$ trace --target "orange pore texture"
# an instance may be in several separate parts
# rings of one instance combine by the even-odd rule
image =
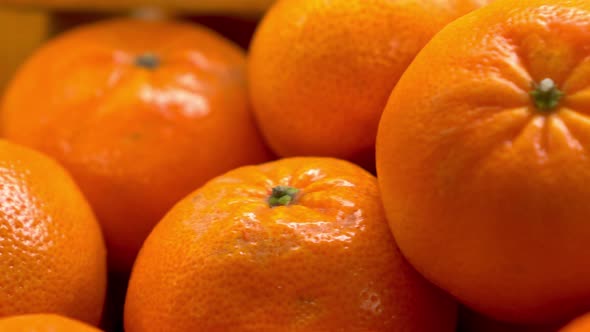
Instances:
[[[0,140],[0,317],[13,315],[43,312],[61,314],[76,318],[92,324],[98,324],[101,318],[106,286],[106,252],[99,226],[87,202],[73,181],[63,168],[49,158],[29,149]]]
[[[92,204],[103,227],[113,265],[116,269],[129,270],[142,242],[156,223],[174,203],[211,178],[236,167],[268,160],[268,153],[258,133],[249,109],[245,84],[245,56],[237,47],[206,29],[184,23],[117,20],[82,27],[58,38],[36,53],[20,71],[8,89],[2,108],[1,124],[3,133],[7,138],[41,150],[57,158],[73,175]],[[151,53],[158,57],[159,65],[153,70],[136,65],[137,56]]]
[[[61,316],[46,314],[37,314],[33,315],[27,315],[11,317],[0,319],[0,332],[101,332],[98,329],[74,320]]]
[[[499,0],[450,24],[427,45],[409,68],[394,91],[384,112],[377,143],[377,169],[386,211],[394,234],[402,251],[413,265],[429,279],[474,309],[501,320],[525,323],[545,323],[563,320],[590,308],[590,264],[585,263],[590,255],[590,203],[590,46],[590,1],[530,0],[512,1]],[[537,109],[529,93],[535,83],[551,78],[564,95],[557,108],[547,111]]]
[[[374,164],[374,147],[379,119],[392,89],[413,58],[434,34],[452,20],[490,1],[488,0],[310,0],[280,0],[271,8],[258,29],[252,45],[248,68],[254,109],[262,131],[272,149],[281,156],[313,155],[345,158],[365,165]]]
[[[140,253],[131,278],[125,310],[126,332],[191,331],[425,331],[454,332],[456,317],[456,304],[428,283],[409,266],[398,251],[387,225],[379,198],[376,179],[358,166],[337,159],[295,158],[235,170],[213,180],[176,205],[150,235]],[[295,187],[301,190],[292,205],[271,208],[267,201],[272,188],[279,185]]]

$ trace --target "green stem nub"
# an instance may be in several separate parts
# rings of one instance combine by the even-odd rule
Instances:
[[[530,93],[532,99],[535,105],[538,110],[544,112],[548,112],[554,110],[559,104],[564,95],[564,93],[557,88],[557,86],[553,80],[549,78],[547,78],[538,83],[539,84],[533,83],[533,89]]]
[[[272,189],[272,192],[268,200],[270,207],[287,206],[293,203],[296,197],[299,192],[299,189],[293,187],[285,186],[277,186]]]
[[[149,70],[153,70],[159,67],[160,63],[160,60],[158,56],[152,53],[145,53],[140,55],[136,57],[135,64],[139,67],[141,67]]]

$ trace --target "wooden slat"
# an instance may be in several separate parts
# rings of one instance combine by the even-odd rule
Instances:
[[[0,9],[0,45],[4,45],[0,49],[0,99],[1,97],[3,88],[9,81],[19,65],[46,39],[49,34],[50,21],[48,16],[41,12],[27,13],[4,10]]]
[[[265,10],[275,0],[0,0],[0,7],[11,7],[25,9],[45,9],[62,11],[66,10],[85,11],[114,11],[131,10],[143,7],[156,7],[168,10],[181,11],[187,13],[192,13],[223,14],[221,13],[248,15],[254,15],[259,14]]]

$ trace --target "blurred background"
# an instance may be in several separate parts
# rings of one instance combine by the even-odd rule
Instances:
[[[273,0],[108,0],[0,0],[0,44],[5,46],[0,55],[0,92],[5,86],[20,63],[44,41],[61,32],[78,25],[117,16],[133,16],[148,19],[166,18],[170,17],[199,23],[219,32],[235,42],[243,48],[247,48],[258,21]]]

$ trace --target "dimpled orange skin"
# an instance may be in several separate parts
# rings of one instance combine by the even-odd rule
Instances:
[[[590,264],[582,264],[589,258],[590,216],[590,116],[590,1],[530,0],[514,1],[500,0],[450,24],[427,45],[409,68],[394,91],[384,112],[377,141],[377,169],[387,215],[399,246],[408,259],[423,275],[474,309],[500,320],[524,323],[547,323],[568,319],[590,307]],[[537,107],[529,93],[544,79],[550,79],[564,94],[554,109],[544,110]]]
[[[67,172],[53,160],[30,149],[0,139],[0,317],[23,314],[44,312],[66,315],[93,324],[98,324],[101,318],[106,286],[106,253],[99,225],[85,199]]]
[[[335,159],[309,158],[295,158],[235,170],[213,180],[177,204],[153,231],[142,248],[132,274],[125,309],[126,332],[191,331],[425,331],[454,331],[456,318],[456,303],[422,279],[402,258],[389,231],[380,203],[376,179],[356,165]],[[292,205],[271,208],[267,200],[272,188],[279,185],[291,186],[300,190]]]
[[[279,0],[270,10],[259,27],[252,44],[249,62],[250,94],[261,130],[271,148],[278,154],[285,157],[304,155],[339,157],[374,167],[374,147],[379,119],[391,90],[417,53],[435,33],[452,20],[490,1],[484,0],[345,0],[322,1]]]
[[[589,316],[588,314],[576,319],[559,331],[560,332],[590,332],[590,314]]]
[[[267,161],[269,157],[250,112],[245,85],[245,58],[242,51],[216,34],[198,26],[172,22],[147,22],[127,20],[116,20],[83,27],[65,34],[36,53],[20,71],[7,91],[2,110],[2,131],[7,138],[41,150],[55,157],[71,172],[89,199],[104,229],[112,265],[116,270],[129,270],[142,242],[157,222],[174,203],[211,178],[239,166]],[[137,56],[154,53],[160,60],[153,70],[135,64]]]
[[[11,317],[0,319],[0,332],[101,332],[98,329],[74,320],[60,316],[48,314],[37,314],[33,315],[27,315]]]

